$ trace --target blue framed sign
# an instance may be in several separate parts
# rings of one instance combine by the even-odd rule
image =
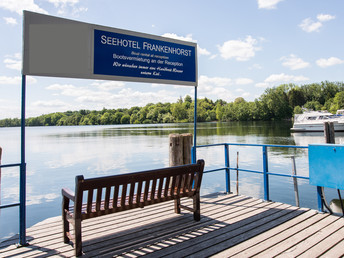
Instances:
[[[24,34],[23,68],[22,73],[28,75],[93,79],[127,81],[158,83],[193,86],[197,86],[197,43],[189,42],[136,32],[86,23],[40,14],[25,11]]]
[[[103,75],[130,77],[161,80],[182,81],[191,83],[196,82],[196,47],[194,46],[180,44],[171,42],[136,36],[94,29],[94,74]]]

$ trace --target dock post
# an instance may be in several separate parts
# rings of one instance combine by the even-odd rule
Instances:
[[[324,133],[325,141],[326,143],[330,143],[334,144],[335,142],[335,135],[334,126],[333,122],[325,122],[324,125]]]
[[[192,154],[191,150],[193,143],[193,135],[190,133],[184,133],[186,134],[181,134],[181,136],[183,139],[183,163],[184,165],[193,163],[191,158]]]
[[[183,137],[179,134],[170,134],[169,137],[169,166],[176,166],[183,165]]]
[[[295,177],[293,177],[294,188],[295,198],[296,206],[299,207],[300,207],[299,200],[299,196],[298,187],[297,178]],[[290,157],[292,158],[292,175],[295,176],[296,176],[297,173],[296,170],[295,156]]]

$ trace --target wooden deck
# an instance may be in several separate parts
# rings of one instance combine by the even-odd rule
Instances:
[[[285,204],[264,201],[244,196],[214,194],[201,198],[201,222],[195,222],[191,213],[187,212],[178,215],[174,213],[173,201],[123,212],[88,220],[83,223],[83,242],[85,257],[135,257],[145,255],[149,257],[247,257],[251,256],[266,257],[280,256],[285,257],[315,257],[319,256],[328,257],[339,257],[344,255],[344,218],[325,214],[320,214],[313,210],[295,207]],[[27,236],[30,245],[26,247],[16,248],[15,244],[19,239],[13,239],[0,244],[0,257],[73,257],[74,252],[71,246],[63,243],[61,217],[55,217],[37,224],[27,230]]]

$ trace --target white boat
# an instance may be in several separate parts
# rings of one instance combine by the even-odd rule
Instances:
[[[335,132],[336,131],[344,131],[344,116],[341,114],[337,114],[335,115],[329,112],[325,111],[307,111],[309,112],[305,112],[302,114],[296,114],[294,117],[294,123],[292,128],[290,129],[294,132],[323,132],[324,130],[324,123],[327,122],[333,122]]]

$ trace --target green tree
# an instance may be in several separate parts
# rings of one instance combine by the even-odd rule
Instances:
[[[106,111],[107,112],[104,112],[100,118],[100,124],[102,125],[106,125],[111,124],[111,115],[110,113]]]
[[[304,93],[305,92],[301,90],[301,88],[296,86],[290,90],[289,91],[287,95],[288,97],[289,105],[293,108],[297,106],[303,106],[306,102],[306,98]]]
[[[307,101],[309,102],[305,103],[304,107],[307,109],[314,110],[320,110],[322,109],[322,105],[318,102],[320,101]]]
[[[333,99],[333,106],[332,104],[330,111],[333,113],[337,113],[335,112],[339,109],[343,109],[344,107],[344,91],[340,92],[338,92]]]
[[[187,110],[183,107],[183,103],[179,102],[172,105],[171,109],[172,115],[175,119],[175,120],[180,121],[184,120],[188,118]]]
[[[126,114],[122,116],[121,119],[121,124],[130,124],[130,119],[131,117],[127,114]]]

